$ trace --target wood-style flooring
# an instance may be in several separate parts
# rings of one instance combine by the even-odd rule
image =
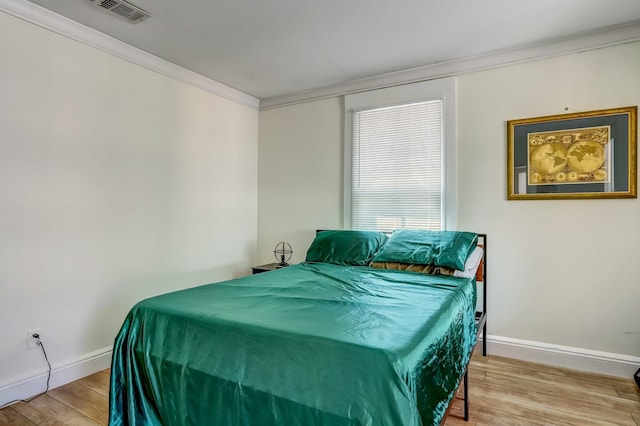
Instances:
[[[456,401],[446,422],[447,426],[569,425],[584,426],[628,425],[633,426],[640,425],[640,392],[632,378],[624,379],[547,366],[494,356],[483,357],[475,354],[472,359],[470,370],[470,420],[466,423],[462,418],[462,400]],[[108,403],[109,371],[106,370],[50,391],[28,403],[17,403],[0,411],[0,425],[26,426],[41,425],[108,425]]]

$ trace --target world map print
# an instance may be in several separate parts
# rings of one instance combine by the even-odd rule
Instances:
[[[608,169],[609,164],[610,126],[601,126],[597,127],[548,132],[532,133],[528,134],[528,185],[556,184],[595,183],[609,182],[610,174]]]

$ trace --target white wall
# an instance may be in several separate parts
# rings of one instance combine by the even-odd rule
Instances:
[[[598,200],[506,201],[506,120],[563,113],[565,107],[580,111],[640,104],[640,42],[468,74],[458,77],[458,228],[489,233],[489,334],[505,337],[640,357],[639,283],[637,265],[640,231],[640,201],[636,199]],[[266,258],[276,237],[292,242],[301,261],[316,227],[340,227],[342,220],[341,152],[342,144],[341,99],[333,98],[263,111],[260,116],[259,258]]]
[[[44,371],[46,366],[39,350],[26,350],[27,328],[39,327],[54,368],[72,363],[91,353],[110,347],[128,309],[137,301],[152,295],[247,274],[256,260],[258,112],[112,56],[0,12],[0,134],[0,390]]]
[[[342,145],[343,101],[337,97],[324,100],[286,107],[260,111],[259,173],[258,198],[259,213],[258,218],[258,258],[261,263],[276,262],[273,251],[277,242],[284,241],[291,243],[293,251],[292,262],[296,263],[304,260],[315,229],[338,229],[342,227],[342,155]]]
[[[480,230],[489,234],[491,247],[491,334],[631,355],[640,356],[639,279],[636,270],[640,232],[640,201],[636,199],[599,200],[506,201],[506,120],[564,113],[565,106],[572,112],[640,105],[640,42],[594,51],[465,75],[458,78],[459,194],[459,224],[464,228]]]

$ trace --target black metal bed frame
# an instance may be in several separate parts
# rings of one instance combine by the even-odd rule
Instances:
[[[475,319],[477,330],[476,338],[479,339],[481,332],[482,334],[482,355],[487,356],[487,283],[487,234],[478,234],[479,240],[478,245],[482,246],[483,252],[482,262],[480,266],[480,273],[482,280],[483,291],[482,294],[482,311],[475,311]],[[463,378],[464,402],[464,421],[469,421],[469,406],[468,383],[468,372],[470,361],[465,370]],[[475,278],[478,279],[478,273]],[[444,421],[446,420],[446,415]]]

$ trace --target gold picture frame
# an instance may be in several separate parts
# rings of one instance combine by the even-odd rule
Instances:
[[[513,120],[507,121],[507,196],[507,200],[555,199],[637,198],[637,106]]]

